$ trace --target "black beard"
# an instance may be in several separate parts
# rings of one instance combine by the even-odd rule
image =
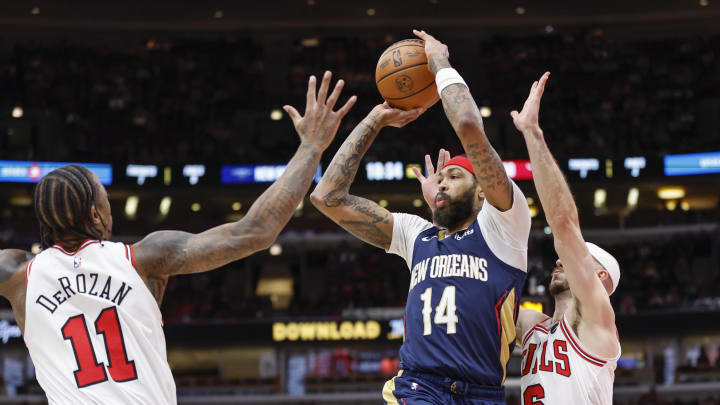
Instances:
[[[569,290],[569,285],[567,281],[563,281],[565,282],[553,283],[551,281],[549,288],[549,292],[551,296],[556,296],[568,290]]]
[[[471,188],[464,193],[455,201],[450,201],[449,196],[444,193],[438,193],[438,195],[442,195],[448,203],[444,209],[437,208],[433,214],[433,219],[436,224],[447,229],[452,230],[456,229],[466,221],[473,213],[475,194],[475,187],[469,187]]]

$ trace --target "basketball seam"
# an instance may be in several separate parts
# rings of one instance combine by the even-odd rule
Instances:
[[[402,44],[404,45],[400,45],[393,48],[390,48],[385,51],[381,54],[380,59],[389,52],[392,51],[393,51],[399,48],[406,47],[418,47],[423,49],[424,51],[424,45],[414,44]]]
[[[401,72],[411,68],[423,65],[427,65],[427,62],[422,62],[424,63],[420,63],[404,67],[404,68],[394,71],[382,77],[378,80],[377,80],[375,84],[379,86],[380,82],[381,82],[388,77],[399,72]]]
[[[413,94],[398,98],[384,98],[389,101],[393,101],[402,100],[407,98],[412,97],[418,94],[427,89],[434,84],[435,84],[435,81],[433,79],[428,85],[414,93]]]

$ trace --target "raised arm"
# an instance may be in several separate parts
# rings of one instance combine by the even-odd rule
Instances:
[[[22,331],[24,331],[25,308],[24,301],[26,293],[26,289],[24,269],[25,265],[34,255],[26,251],[15,249],[0,250],[0,295],[8,299],[12,306],[15,317]]]
[[[456,83],[443,88],[441,95],[442,103],[447,117],[459,138],[471,163],[488,202],[501,211],[511,209],[513,201],[513,188],[508,178],[501,159],[490,143],[484,131],[482,118],[468,87],[462,83]],[[435,75],[442,69],[451,68],[448,47],[423,31],[414,30],[415,34],[425,41],[425,49],[428,59],[428,66]]]
[[[292,120],[301,140],[301,144],[282,175],[256,200],[247,213],[241,220],[216,227],[199,234],[173,231],[163,231],[152,233],[133,246],[135,262],[138,271],[149,277],[148,284],[154,293],[170,275],[194,273],[210,270],[247,256],[255,252],[269,247],[289,220],[308,190],[319,163],[321,155],[333,140],[341,120],[350,109],[356,100],[354,96],[337,112],[332,111],[343,87],[343,80],[338,81],[332,94],[327,97],[331,76],[330,72],[326,72],[317,95],[315,77],[310,77],[307,94],[307,104],[304,116],[300,116],[296,109],[290,106],[283,107]]]
[[[417,118],[423,111],[419,109],[404,111],[390,108],[386,103],[375,107],[354,129],[337,152],[323,177],[310,196],[310,200],[316,208],[339,225],[360,239],[379,248],[388,249],[392,240],[393,218],[389,211],[370,200],[349,194],[349,190],[363,157],[378,134],[381,128],[388,125],[399,127],[403,126]]]
[[[549,76],[549,71],[532,85],[529,96],[520,113],[514,110],[511,114],[516,128],[522,132],[529,152],[535,185],[548,222],[553,232],[555,248],[563,265],[571,292],[581,305],[582,319],[601,340],[610,341],[613,345],[608,349],[611,353],[616,352],[615,318],[608,294],[596,273],[599,265],[591,255],[581,233],[577,208],[566,180],[546,144],[543,133],[538,123],[539,107],[545,84]]]

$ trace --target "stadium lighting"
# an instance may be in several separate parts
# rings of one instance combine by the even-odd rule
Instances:
[[[629,190],[627,198],[627,203],[630,208],[634,208],[637,206],[639,198],[639,190],[634,187]]]
[[[13,118],[22,118],[24,114],[24,112],[23,108],[19,106],[15,106],[13,109],[11,114]]]
[[[232,210],[234,211],[238,211],[242,208],[242,204],[239,202],[234,202],[232,205]]]
[[[480,106],[480,113],[483,118],[487,118],[491,116],[492,112],[490,107],[486,106],[482,106],[481,108]]]
[[[159,210],[160,215],[164,217],[168,215],[172,203],[172,199],[170,196],[167,196],[163,197],[160,203]]]
[[[531,217],[532,218],[533,218],[537,216],[539,212],[539,210],[535,205],[531,205],[529,206],[529,210]]]
[[[193,212],[197,212],[200,211],[201,207],[202,206],[198,203],[196,202],[191,205],[191,209]]]
[[[270,116],[271,120],[276,121],[281,120],[283,116],[282,111],[279,109],[273,109],[270,114]]]
[[[607,195],[607,191],[604,189],[596,189],[594,195],[594,199],[593,206],[596,208],[600,208],[604,206],[606,202]]]
[[[135,219],[136,216],[139,203],[139,197],[137,196],[129,196],[126,201],[125,208],[125,214],[126,218],[131,219]]]
[[[660,199],[667,200],[681,199],[681,198],[685,197],[685,188],[677,186],[673,186],[671,187],[662,187],[658,189],[657,194]]]
[[[278,256],[282,254],[282,247],[281,245],[276,243],[271,246],[269,250],[270,255],[274,256]]]

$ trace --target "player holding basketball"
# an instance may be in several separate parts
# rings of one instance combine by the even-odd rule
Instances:
[[[549,224],[553,232],[555,248],[559,258],[548,289],[555,300],[555,309],[552,319],[538,312],[521,308],[517,326],[523,349],[521,380],[523,405],[589,404],[612,405],[614,372],[620,351],[614,313],[609,297],[618,286],[620,275],[619,265],[612,255],[595,245],[585,242],[580,230],[577,209],[568,185],[546,144],[538,120],[540,102],[549,73],[545,73],[540,80],[534,83],[521,112],[511,112],[515,127],[522,132],[529,151],[535,185]]]
[[[424,32],[415,32],[424,41],[429,68],[435,74],[446,115],[458,136],[468,157],[456,157],[444,163],[438,175],[438,191],[432,198],[436,209],[431,223],[417,216],[390,212],[369,200],[349,194],[349,189],[364,155],[382,127],[387,125],[402,126],[419,116],[421,110],[399,111],[384,105],[377,106],[352,132],[336,154],[326,173],[311,195],[311,201],[323,213],[345,229],[364,241],[404,258],[411,272],[410,290],[407,298],[405,340],[400,352],[401,372],[384,386],[383,397],[387,404],[503,404],[506,366],[516,338],[515,318],[518,298],[526,276],[527,247],[530,225],[529,210],[522,192],[507,176],[502,162],[485,136],[481,117],[467,86],[450,66],[447,47]]]
[[[110,242],[112,219],[107,193],[97,177],[87,169],[73,165],[60,168],[46,175],[35,188],[35,212],[40,223],[41,239],[47,249],[33,258],[30,253],[12,249],[0,251],[0,295],[9,299],[37,371],[37,378],[51,405],[58,404],[176,404],[175,386],[167,358],[161,315],[159,308],[169,276],[208,271],[269,247],[289,220],[308,190],[322,154],[334,138],[341,120],[356,101],[354,96],[336,112],[332,111],[344,84],[340,80],[328,98],[331,74],[326,72],[316,96],[316,78],[309,79],[305,116],[301,116],[292,106],[285,106],[302,143],[281,177],[262,194],[240,221],[219,226],[199,234],[174,231],[154,232],[133,245]]]

